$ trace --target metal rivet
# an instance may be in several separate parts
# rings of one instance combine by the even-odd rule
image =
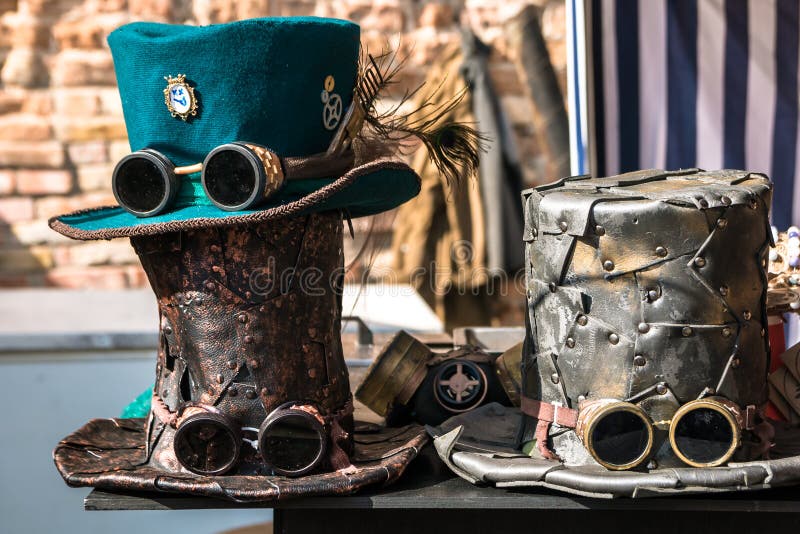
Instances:
[[[662,395],[666,394],[668,390],[665,384],[661,383],[658,383],[656,387],[656,392],[661,395]]]
[[[577,399],[579,403],[584,402],[586,399],[587,398],[583,395],[579,395]]]
[[[614,265],[613,261],[609,260],[605,260],[603,263],[603,268],[607,271],[611,271],[614,269]]]
[[[566,232],[568,228],[568,225],[566,221],[562,221],[559,223],[559,227],[562,232]]]
[[[708,208],[709,204],[707,200],[704,198],[700,198],[699,200],[699,204],[701,207],[702,208]]]
[[[605,229],[602,225],[598,225],[595,227],[595,231],[596,235],[601,236],[605,235]]]
[[[729,288],[726,286],[724,285],[719,288],[719,293],[723,296],[727,296],[729,292]]]
[[[662,246],[658,246],[655,250],[656,255],[660,257],[666,257],[668,253],[666,248]]]
[[[732,368],[737,368],[741,365],[741,361],[740,358],[737,357],[732,360],[731,365]]]
[[[249,399],[255,399],[257,395],[256,396],[256,392],[253,390],[249,390],[249,389],[245,392],[245,396]]]
[[[639,323],[637,328],[640,333],[646,333],[649,331],[650,327],[647,323],[641,322],[643,323]]]
[[[726,338],[730,337],[732,335],[732,331],[730,327],[724,327],[722,330],[722,336]]]
[[[695,267],[696,266],[700,268],[704,267],[706,264],[706,260],[702,257],[696,257],[694,260]]]
[[[688,337],[692,335],[693,334],[693,330],[691,327],[687,326],[683,327],[681,332],[684,337]]]
[[[727,206],[731,204],[731,200],[729,197],[725,196],[721,196],[720,199],[720,200],[723,204]]]
[[[570,337],[566,339],[566,346],[570,348],[574,348],[575,344],[575,340],[572,338]]]
[[[648,470],[654,470],[658,468],[658,462],[654,459],[652,459],[648,461],[647,466],[646,466]]]
[[[216,381],[220,384],[222,384],[224,381],[224,376],[221,374],[217,374],[216,377]]]
[[[206,289],[210,291],[215,289],[215,284],[211,282],[209,282],[205,284]]]
[[[250,359],[249,365],[252,369],[256,369],[259,367],[259,363],[258,360],[252,359],[251,361]]]
[[[246,314],[242,313],[238,315],[238,321],[243,324],[248,322],[248,317]]]
[[[579,315],[577,319],[577,323],[582,326],[585,326],[588,322],[588,317],[585,315]]]
[[[308,374],[309,378],[315,378],[316,374],[316,370],[312,368],[308,369]]]
[[[743,315],[744,320],[749,321],[752,317],[752,313],[748,310],[744,310]]]
[[[721,218],[717,220],[717,227],[721,229],[725,229],[727,227],[728,223],[728,222],[725,218]]]
[[[173,333],[173,329],[169,326],[165,326],[163,330],[164,334],[166,335],[170,335]]]
[[[236,368],[237,366],[236,361],[232,360],[229,360],[227,363],[227,367],[232,370]]]
[[[641,355],[636,355],[633,360],[634,365],[640,367],[645,365],[646,363],[646,359]]]
[[[229,396],[234,397],[238,395],[238,389],[234,387],[230,387],[232,388],[229,388],[228,393]]]
[[[657,291],[652,289],[647,292],[647,296],[650,302],[657,300],[659,296]]]
[[[554,384],[558,384],[560,380],[558,373],[553,373],[551,376],[551,380],[553,383]]]
[[[253,337],[249,335],[246,335],[244,338],[244,342],[249,344],[252,343],[253,343]]]
[[[608,339],[611,344],[614,345],[618,344],[619,340],[619,336],[617,334],[613,333],[611,333],[610,335],[609,333]]]
[[[548,285],[550,292],[555,293],[557,290],[557,286],[554,282],[550,282]]]

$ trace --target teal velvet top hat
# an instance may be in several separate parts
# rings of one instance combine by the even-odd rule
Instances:
[[[381,159],[337,157],[313,157],[330,151],[333,139],[344,135],[359,80],[359,27],[350,21],[304,17],[255,19],[205,27],[142,23],[127,24],[114,31],[109,37],[131,149],[142,152],[156,164],[172,172],[174,189],[166,207],[153,216],[138,216],[120,206],[84,210],[50,219],[52,229],[76,239],[95,239],[157,234],[193,228],[246,223],[327,210],[342,210],[353,218],[389,210],[419,193],[419,177],[403,163]],[[254,154],[264,162],[267,189],[272,193],[254,204],[234,211],[222,208],[209,197],[209,185],[200,169],[210,169],[210,153],[229,143],[259,147]],[[150,181],[145,172],[139,183],[139,195],[161,194],[162,184]],[[303,179],[288,179],[293,174]]]

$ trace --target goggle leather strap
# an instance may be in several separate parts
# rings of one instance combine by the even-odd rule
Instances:
[[[343,419],[353,414],[353,406],[352,397],[350,397],[345,405],[338,411],[329,417],[331,447],[329,451],[329,460],[332,468],[337,471],[351,472],[356,469],[346,451],[341,447],[340,443],[347,441],[348,433],[339,422]]]
[[[174,412],[171,412],[159,395],[153,391],[151,403],[152,411],[161,422],[165,425],[175,427],[177,423],[178,414]]]
[[[574,429],[576,427],[578,418],[578,411],[567,407],[559,406],[522,396],[520,409],[524,414],[537,419],[537,424],[535,432],[536,444],[538,450],[542,457],[549,460],[559,460],[559,457],[547,446],[550,426],[554,423],[560,426]]]

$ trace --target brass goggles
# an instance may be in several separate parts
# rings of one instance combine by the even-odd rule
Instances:
[[[256,450],[263,460],[276,474],[293,477],[303,475],[315,469],[324,461],[328,447],[328,434],[324,420],[313,405],[290,402],[278,407],[265,419],[259,428],[242,427],[232,418],[214,407],[203,405],[187,405],[178,420],[173,442],[175,456],[182,466],[192,472],[202,475],[219,475],[231,471],[242,455],[242,443],[248,443]],[[249,433],[256,434],[256,439],[252,440],[245,437]]]
[[[670,421],[654,423],[641,407],[633,403],[609,399],[588,402],[581,406],[578,416],[576,432],[586,449],[598,463],[612,470],[624,470],[636,467],[652,457],[654,443],[654,428],[667,423],[669,428],[669,442],[674,453],[683,462],[694,467],[714,467],[726,463],[741,444],[741,432],[744,426],[742,411],[736,404],[722,397],[708,397],[686,403],[677,410]]]
[[[220,209],[228,211],[239,211],[254,208],[271,197],[282,188],[287,180],[317,178],[326,176],[339,175],[349,169],[353,161],[352,154],[345,156],[324,154],[302,158],[281,158],[272,151],[262,146],[243,142],[235,142],[222,145],[212,150],[203,162],[188,166],[176,167],[166,156],[155,150],[147,148],[125,156],[115,167],[112,177],[112,190],[119,205],[129,212],[139,217],[149,217],[168,211],[174,204],[181,186],[181,176],[201,172],[201,180],[204,191],[209,200]]]

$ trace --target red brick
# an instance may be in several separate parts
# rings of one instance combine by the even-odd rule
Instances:
[[[14,223],[11,227],[12,238],[18,243],[24,245],[48,244],[69,242],[69,239],[49,228],[47,220],[43,219]]]
[[[17,171],[17,191],[21,194],[32,195],[65,194],[71,192],[73,185],[73,177],[71,172],[66,170],[26,170]]]
[[[38,271],[51,268],[53,265],[52,254],[48,246],[34,246],[27,248],[16,248],[4,250],[3,254],[0,257],[0,271],[14,273],[34,271]]]
[[[140,288],[147,287],[149,283],[147,276],[140,264],[138,264],[127,266],[128,286],[132,288]]]
[[[24,114],[11,114],[0,116],[0,140],[11,140],[45,141],[52,138],[52,129],[49,119],[38,115]]]
[[[10,41],[12,46],[35,48],[36,49],[45,49],[49,48],[51,36],[51,28],[39,18],[18,12],[6,17],[4,22],[10,26],[11,30]]]
[[[0,196],[4,196],[12,194],[14,192],[15,188],[16,179],[14,171],[7,169],[0,169]]]
[[[43,61],[41,52],[26,48],[13,48],[9,53],[0,72],[0,77],[5,85],[11,87],[28,87],[45,86],[48,81],[48,71]]]
[[[108,161],[108,149],[105,141],[90,141],[88,142],[72,143],[67,146],[67,152],[71,163],[78,165],[100,163],[104,163]]]
[[[0,198],[0,221],[4,221],[8,223],[12,223],[21,221],[25,221],[33,219],[33,199],[26,197],[10,197],[8,198]]]
[[[54,125],[57,137],[62,140],[67,141],[84,141],[97,140],[124,139],[127,137],[127,133],[124,121],[122,117],[97,116],[95,117],[72,117],[68,118],[64,117],[57,117],[54,121]]]
[[[48,89],[34,89],[25,91],[24,99],[21,106],[21,111],[24,113],[28,113],[36,115],[49,115],[53,112],[53,108],[51,91]]]
[[[128,285],[127,268],[122,266],[109,266],[105,267],[66,267],[53,269],[45,275],[45,284],[49,286],[79,289],[125,289]]]
[[[52,74],[52,82],[54,86],[61,86],[112,85],[116,83],[113,65],[113,61],[109,52],[105,50],[76,50],[70,49],[62,52],[54,58],[54,66]]]
[[[34,167],[57,168],[63,167],[65,162],[65,156],[63,146],[57,141],[36,142],[30,141],[0,141],[0,167]]]
[[[35,208],[36,218],[45,219],[58,215],[69,213],[75,211],[94,207],[115,205],[116,201],[110,191],[105,192],[98,192],[80,195],[76,195],[67,197],[63,196],[53,196],[40,198],[35,200]]]
[[[137,261],[137,257],[128,240],[123,240],[101,241],[94,241],[75,244],[70,251],[70,265],[78,267],[83,267],[114,264],[115,265],[123,265],[132,263]]]
[[[0,92],[0,114],[12,113],[21,111],[22,109],[25,97],[25,92],[14,90],[7,90],[7,89]]]
[[[436,28],[443,28],[452,26],[454,23],[454,14],[452,6],[444,4],[431,3],[433,4],[426,4],[423,8],[419,18],[419,25]]]
[[[81,191],[110,190],[113,167],[111,164],[92,164],[78,167],[77,172],[77,177],[78,185]]]
[[[65,88],[53,90],[53,97],[54,109],[58,115],[67,116],[77,116],[84,117],[98,114],[101,109],[101,101],[97,90],[93,88]]]

